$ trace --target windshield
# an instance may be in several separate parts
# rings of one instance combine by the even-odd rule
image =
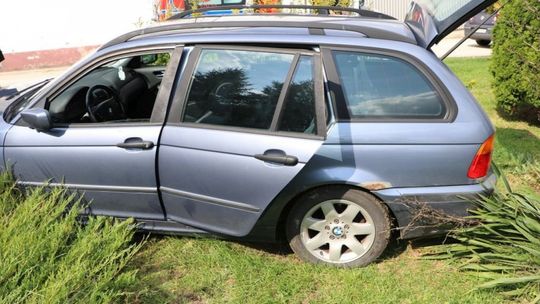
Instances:
[[[46,80],[41,82],[27,88],[19,92],[19,93],[8,98],[8,100],[16,98],[14,102],[8,106],[4,114],[4,121],[9,122],[22,111],[26,108],[32,99],[40,89],[46,85],[51,79]]]

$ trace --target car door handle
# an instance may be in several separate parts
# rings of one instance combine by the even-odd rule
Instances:
[[[269,150],[262,154],[258,154],[254,156],[257,159],[266,162],[285,165],[286,166],[296,166],[299,162],[297,157],[296,156],[286,155],[286,153],[280,150]]]
[[[154,143],[150,141],[144,141],[141,139],[136,139],[130,138],[125,141],[125,142],[117,144],[117,147],[127,149],[139,149],[146,150],[151,149],[154,147]]]

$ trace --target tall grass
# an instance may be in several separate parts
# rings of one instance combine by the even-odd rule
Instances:
[[[142,244],[130,244],[133,235],[132,222],[117,222],[103,218],[91,218],[86,225],[81,225],[77,219],[77,215],[80,205],[62,189],[55,189],[48,191],[41,189],[35,189],[23,195],[15,188],[12,179],[4,173],[0,178],[0,303],[110,303],[120,299],[126,289],[136,281],[135,271],[125,271],[126,265],[140,248]]]
[[[534,303],[540,303],[540,199],[536,196],[529,195],[513,192],[504,176],[499,176],[506,187],[506,192],[498,193],[491,197],[487,197],[478,201],[478,209],[472,212],[472,218],[478,221],[478,225],[455,231],[453,236],[461,242],[457,244],[439,248],[439,257],[446,258],[452,258],[462,262],[461,269],[469,271],[474,271],[488,280],[477,288],[482,289],[492,289],[497,290],[510,297],[525,299]],[[537,167],[534,172],[540,172]]]

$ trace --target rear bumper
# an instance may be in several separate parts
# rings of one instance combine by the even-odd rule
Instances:
[[[490,196],[494,191],[496,183],[496,176],[492,174],[482,182],[478,184],[458,186],[428,187],[416,188],[400,188],[388,189],[374,192],[379,198],[386,202],[396,219],[401,238],[406,239],[439,235],[447,233],[451,229],[464,217],[469,215],[469,210],[474,208],[473,201],[483,196]]]
[[[478,31],[473,34],[470,38],[476,40],[490,40],[491,42],[492,38],[493,26],[482,26]],[[469,35],[472,30],[474,30],[475,26],[471,27],[466,26],[464,31],[466,36]]]

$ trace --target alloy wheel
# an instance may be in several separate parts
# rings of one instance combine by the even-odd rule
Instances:
[[[376,233],[374,223],[370,215],[360,206],[352,202],[342,199],[325,201],[318,204],[309,210],[301,221],[300,232],[300,237],[301,241],[307,250],[317,258],[326,262],[336,264],[347,263],[355,260],[365,255],[372,246],[374,242]]]

